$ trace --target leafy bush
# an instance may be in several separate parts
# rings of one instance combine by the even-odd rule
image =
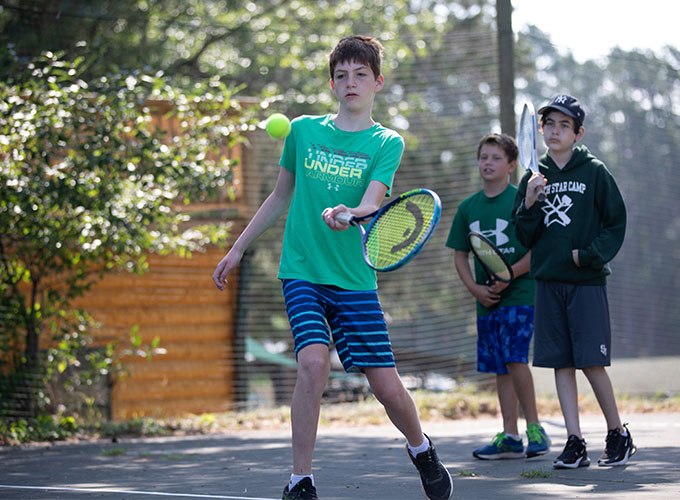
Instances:
[[[71,303],[106,273],[119,268],[140,273],[147,269],[146,255],[151,252],[187,255],[210,242],[225,241],[226,227],[187,224],[190,218],[180,210],[183,204],[229,196],[232,161],[219,154],[222,149],[243,140],[243,132],[255,126],[251,109],[241,107],[231,91],[215,79],[185,92],[169,86],[161,74],[147,75],[140,72],[118,73],[88,81],[81,79],[83,58],[67,61],[50,52],[25,65],[16,60],[17,73],[0,84],[0,316],[0,380],[0,400],[7,402],[0,412],[34,416],[50,406],[50,398],[43,388],[46,381],[75,367],[73,378],[67,382],[73,390],[100,377],[108,377],[117,366],[113,346],[92,350],[90,332],[96,326],[85,311],[72,309]],[[175,115],[178,129],[167,135],[154,127],[151,112],[162,108]],[[159,350],[157,339],[145,347],[136,332],[130,332],[129,349],[143,357]]]

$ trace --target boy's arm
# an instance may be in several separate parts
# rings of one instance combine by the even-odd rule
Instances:
[[[480,285],[476,283],[471,270],[468,259],[469,253],[455,249],[454,258],[454,263],[459,276],[466,287],[476,300],[484,306],[488,308],[496,304],[500,301],[500,295],[492,291],[488,286]]]
[[[511,266],[513,271],[514,278],[518,277],[529,272],[530,268],[531,251],[528,251],[525,255]]]
[[[378,210],[388,190],[388,186],[381,182],[376,180],[371,180],[365,192],[359,205],[354,208],[347,208],[344,204],[340,204],[334,207],[329,207],[323,210],[322,217],[325,223],[332,229],[338,231],[346,230],[349,226],[336,221],[334,217],[339,213],[344,212],[349,212],[353,215],[359,217],[369,214]]]
[[[295,174],[281,166],[275,188],[259,208],[249,223],[228,252],[218,264],[212,276],[213,281],[218,289],[224,290],[228,274],[239,264],[244,253],[248,246],[277,221],[289,206],[295,186]]]
[[[598,210],[601,214],[601,229],[599,234],[586,249],[576,249],[572,251],[575,264],[580,267],[590,267],[598,269],[613,259],[620,249],[624,241],[627,218],[625,203],[621,194],[611,174],[605,174],[605,181],[599,183],[600,189],[597,195],[599,202]]]

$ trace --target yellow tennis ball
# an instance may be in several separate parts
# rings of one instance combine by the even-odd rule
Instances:
[[[284,115],[280,113],[272,113],[267,120],[266,125],[266,129],[268,133],[272,138],[279,139],[285,138],[289,133],[291,129],[291,124],[289,119]]]

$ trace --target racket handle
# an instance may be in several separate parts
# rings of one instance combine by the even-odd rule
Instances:
[[[334,216],[335,220],[343,224],[350,225],[354,217],[350,212],[340,212]]]
[[[546,197],[546,196],[542,188],[541,189],[537,195],[537,201],[541,202],[545,201]]]

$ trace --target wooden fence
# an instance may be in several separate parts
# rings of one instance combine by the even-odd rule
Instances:
[[[102,345],[114,340],[122,346],[135,325],[145,344],[157,336],[166,352],[147,360],[137,356],[124,356],[127,375],[114,380],[110,403],[111,416],[115,419],[145,416],[172,416],[190,413],[214,412],[232,408],[235,401],[235,375],[234,332],[237,300],[238,272],[231,276],[227,289],[223,293],[217,290],[211,280],[212,272],[226,250],[211,246],[202,253],[195,252],[190,259],[173,256],[149,256],[150,271],[140,276],[123,272],[108,275],[74,304],[87,310],[102,326],[94,334],[95,344]],[[259,204],[259,179],[255,152],[241,145],[222,149],[222,154],[241,159],[234,165],[232,186],[235,198],[224,197],[216,202],[200,203],[188,207],[188,212],[228,213],[231,225],[230,234],[237,235]],[[166,115],[171,104],[155,101],[153,105],[153,125],[172,133],[177,131],[176,118]]]
[[[224,252],[213,246],[204,253],[195,254],[190,258],[149,256],[150,271],[140,276],[124,272],[108,275],[75,304],[84,308],[102,325],[94,334],[96,345],[114,341],[123,349],[131,331],[136,325],[145,345],[158,336],[162,347],[167,352],[147,359],[134,355],[122,357],[127,374],[114,380],[110,403],[112,418],[117,419],[144,416],[170,416],[185,413],[202,413],[229,409],[234,401],[234,329],[238,275],[231,277],[226,292],[219,292],[212,283],[211,276],[216,264]]]

